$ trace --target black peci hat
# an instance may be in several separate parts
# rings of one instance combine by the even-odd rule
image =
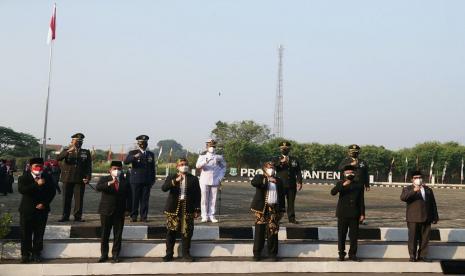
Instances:
[[[413,171],[411,175],[412,177],[417,176],[423,176],[422,172],[420,170],[417,170]]]
[[[29,161],[29,163],[32,167],[32,165],[37,164],[43,165],[44,163],[44,162],[43,158],[39,157],[33,157],[35,158],[31,158]]]
[[[116,167],[121,167],[123,166],[122,162],[117,160],[113,160],[110,165],[111,167],[115,166]]]
[[[354,166],[349,164],[347,166],[346,164],[343,168],[343,171],[347,171],[350,170],[355,171],[358,169]]]

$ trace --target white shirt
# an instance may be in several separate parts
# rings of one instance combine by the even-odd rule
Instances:
[[[183,200],[185,199],[186,182],[186,176],[183,176],[183,179],[181,180],[180,193],[181,193],[180,195],[180,199]]]
[[[423,186],[421,186],[420,190],[423,200],[425,200],[425,190]]]
[[[218,186],[223,178],[226,172],[226,163],[223,156],[208,152],[206,154],[200,155],[197,161],[196,166],[197,169],[202,169],[199,181],[200,185]]]
[[[267,203],[270,204],[276,204],[277,202],[277,188],[275,183],[269,182],[268,184],[267,199]]]

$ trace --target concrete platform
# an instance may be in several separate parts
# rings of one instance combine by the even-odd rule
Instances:
[[[50,259],[91,258],[98,258],[100,255],[100,244],[98,240],[89,241],[85,240],[83,241],[48,241],[44,243],[43,258]],[[253,241],[219,241],[215,242],[207,241],[193,241],[191,248],[191,255],[198,257],[252,257],[253,247]],[[322,242],[282,241],[279,246],[279,256],[289,258],[337,258],[337,244],[333,242]],[[358,256],[362,258],[379,259],[392,259],[399,258],[408,259],[408,249],[406,243],[396,242],[359,242]],[[162,257],[165,255],[165,245],[163,241],[124,241],[122,247],[121,256],[133,258]],[[432,243],[430,246],[429,257],[433,259],[444,260],[465,259],[465,244],[443,243]],[[5,243],[1,246],[2,260],[20,259],[20,244],[16,242]],[[179,243],[175,246],[175,252],[180,252]]]
[[[225,273],[229,274],[264,273],[298,273],[315,272],[324,273],[328,272],[339,273],[347,272],[360,273],[442,273],[441,263],[437,262],[429,263],[411,263],[403,261],[386,261],[366,260],[362,262],[341,262],[325,260],[325,261],[312,260],[306,261],[298,261],[290,259],[285,259],[275,262],[255,262],[248,260],[208,260],[192,262],[193,263],[175,261],[170,263],[163,263],[158,259],[154,260],[132,261],[126,261],[118,264],[106,263],[96,263],[96,260],[88,260],[83,262],[63,263],[21,264],[4,264],[0,265],[0,275],[5,276],[44,275],[105,275],[158,274],[192,274],[196,273],[209,274],[220,274]]]
[[[232,227],[199,225],[195,225],[193,240],[245,239],[253,239],[254,233],[254,226]],[[279,240],[306,240],[337,241],[337,227],[307,227],[297,226],[295,227],[280,227]],[[98,238],[100,237],[100,226],[55,225],[46,225],[44,240],[56,240]],[[388,227],[373,228],[371,227],[360,227],[359,240],[398,241],[406,242],[408,238],[408,228]],[[132,225],[125,225],[123,233],[123,240],[130,240],[164,239],[166,234],[166,228],[162,226]],[[465,229],[433,228],[431,235],[431,240],[435,241],[459,243],[465,243]],[[19,239],[20,231],[19,226],[13,226],[6,239]]]

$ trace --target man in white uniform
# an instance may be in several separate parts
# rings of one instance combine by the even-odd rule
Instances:
[[[212,139],[206,142],[207,152],[199,156],[196,164],[196,168],[201,170],[200,178],[199,180],[201,191],[201,214],[202,222],[206,222],[209,220],[214,223],[219,222],[215,217],[217,192],[226,171],[226,163],[223,158],[224,157],[215,153],[216,145],[216,141]]]

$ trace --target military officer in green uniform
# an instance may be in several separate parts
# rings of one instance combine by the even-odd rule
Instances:
[[[273,159],[273,163],[275,164],[276,176],[281,179],[283,183],[284,193],[286,197],[287,205],[287,213],[289,223],[297,224],[298,222],[295,217],[295,200],[297,192],[302,189],[302,175],[300,165],[298,160],[294,157],[289,155],[291,148],[291,143],[287,141],[283,141],[279,146],[281,155]]]
[[[357,144],[353,144],[348,147],[348,157],[342,160],[339,166],[339,170],[341,171],[341,174],[343,174],[343,168],[348,165],[354,166],[357,170],[356,177],[355,181],[362,184],[365,188],[366,192],[370,190],[369,176],[368,171],[368,164],[363,160],[359,158],[361,148]]]
[[[61,174],[61,179],[63,183],[63,210],[62,217],[59,222],[69,221],[73,194],[75,202],[73,215],[76,222],[82,222],[83,202],[85,187],[90,181],[92,173],[92,163],[90,151],[86,149],[82,149],[83,140],[85,136],[81,133],[77,133],[70,137],[72,138],[71,144],[66,148],[57,156],[57,160],[61,162],[62,171]]]

